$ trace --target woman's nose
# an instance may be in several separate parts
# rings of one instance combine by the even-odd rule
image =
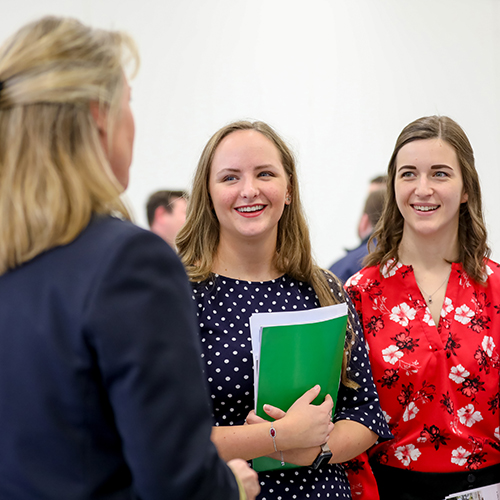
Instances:
[[[428,196],[432,194],[432,187],[429,181],[426,176],[421,176],[418,180],[417,186],[415,191],[417,195],[422,196]]]
[[[259,193],[258,187],[253,179],[245,179],[242,185],[241,195],[243,198],[250,199],[255,198]]]

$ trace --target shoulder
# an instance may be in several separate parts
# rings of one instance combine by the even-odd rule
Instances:
[[[485,264],[485,268],[489,283],[498,286],[500,285],[500,264],[499,264],[494,261],[490,259],[488,259]]]
[[[343,296],[343,287],[342,283],[338,277],[330,270],[320,268],[319,270],[322,276],[326,281],[331,290],[332,294],[337,295]]]
[[[144,276],[159,273],[181,273],[185,279],[184,269],[176,254],[161,238],[149,231],[138,227],[131,222],[108,216],[95,216],[84,230],[74,241],[66,245],[55,249],[48,254],[44,264],[46,268],[50,267],[50,261],[58,262],[62,274],[70,275],[82,285],[86,283],[90,286],[94,286],[105,277],[124,275],[132,269],[141,270]]]
[[[381,273],[380,265],[373,265],[375,266],[365,267],[349,278],[345,284],[345,289],[355,288],[364,283],[368,281],[379,280],[383,277]]]
[[[153,252],[159,252],[164,257],[175,257],[176,262],[178,259],[175,253],[164,240],[150,231],[139,227],[132,223],[115,217],[105,216],[95,216],[86,228],[71,245],[77,250],[80,248],[86,248],[88,253],[102,254],[106,256],[112,256],[125,250],[133,251],[135,249],[140,247],[142,252],[147,251],[149,249]]]

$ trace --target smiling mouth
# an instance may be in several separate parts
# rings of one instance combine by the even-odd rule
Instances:
[[[440,205],[426,206],[416,205],[412,205],[412,206],[416,211],[427,212],[433,211],[438,209]]]
[[[250,213],[260,211],[264,209],[265,207],[265,205],[255,205],[253,206],[248,206],[244,207],[236,208],[237,211],[241,213]]]

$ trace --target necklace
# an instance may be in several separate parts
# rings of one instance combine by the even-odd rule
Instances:
[[[416,276],[415,279],[417,285],[424,296],[428,296],[427,302],[431,304],[433,303],[432,296],[438,292],[448,280],[451,273],[451,268],[450,271],[447,275],[445,279],[439,286],[432,294],[427,293],[421,286],[416,279]]]

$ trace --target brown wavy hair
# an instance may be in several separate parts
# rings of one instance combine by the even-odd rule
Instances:
[[[478,175],[476,170],[473,149],[463,129],[451,118],[444,116],[430,116],[420,118],[406,126],[400,134],[398,138],[388,166],[387,195],[383,213],[369,242],[370,248],[374,247],[373,241],[377,242],[373,252],[369,254],[364,263],[366,266],[378,265],[382,268],[390,259],[398,260],[398,250],[403,234],[404,220],[397,206],[394,185],[396,173],[396,164],[397,156],[402,147],[413,141],[437,138],[447,142],[456,152],[462,174],[464,190],[468,196],[468,200],[460,205],[458,234],[459,250],[458,262],[460,262],[469,276],[479,283],[484,283],[486,278],[485,267],[485,259],[489,257],[490,250],[487,244],[487,234],[483,216],[481,191]]]
[[[93,213],[118,214],[129,219],[129,213],[120,198],[122,188],[112,172],[101,143],[96,123],[91,114],[91,102],[108,111],[108,135],[111,141],[114,125],[119,118],[120,102],[124,85],[123,71],[128,57],[138,66],[138,55],[133,41],[124,33],[92,29],[73,19],[52,17],[45,17],[23,27],[3,44],[0,52],[0,193],[0,275],[51,248],[69,243],[87,226]]]
[[[333,305],[342,301],[332,295],[328,281],[327,272],[316,265],[312,257],[309,232],[300,200],[295,158],[290,149],[283,140],[270,126],[263,122],[238,121],[223,127],[210,138],[201,155],[194,178],[185,224],[177,236],[176,246],[191,281],[204,281],[212,276],[212,268],[219,242],[219,222],[214,212],[209,190],[209,180],[211,167],[216,149],[223,139],[235,131],[248,130],[255,130],[273,142],[279,152],[282,164],[290,184],[291,204],[286,206],[278,225],[277,243],[274,263],[279,272],[289,275],[293,279],[310,283],[318,297],[321,306]],[[357,388],[357,384],[348,378],[346,369],[349,361],[354,337],[352,325],[349,317],[342,374],[342,381],[347,387]],[[342,290],[341,284],[334,276],[340,290]]]

